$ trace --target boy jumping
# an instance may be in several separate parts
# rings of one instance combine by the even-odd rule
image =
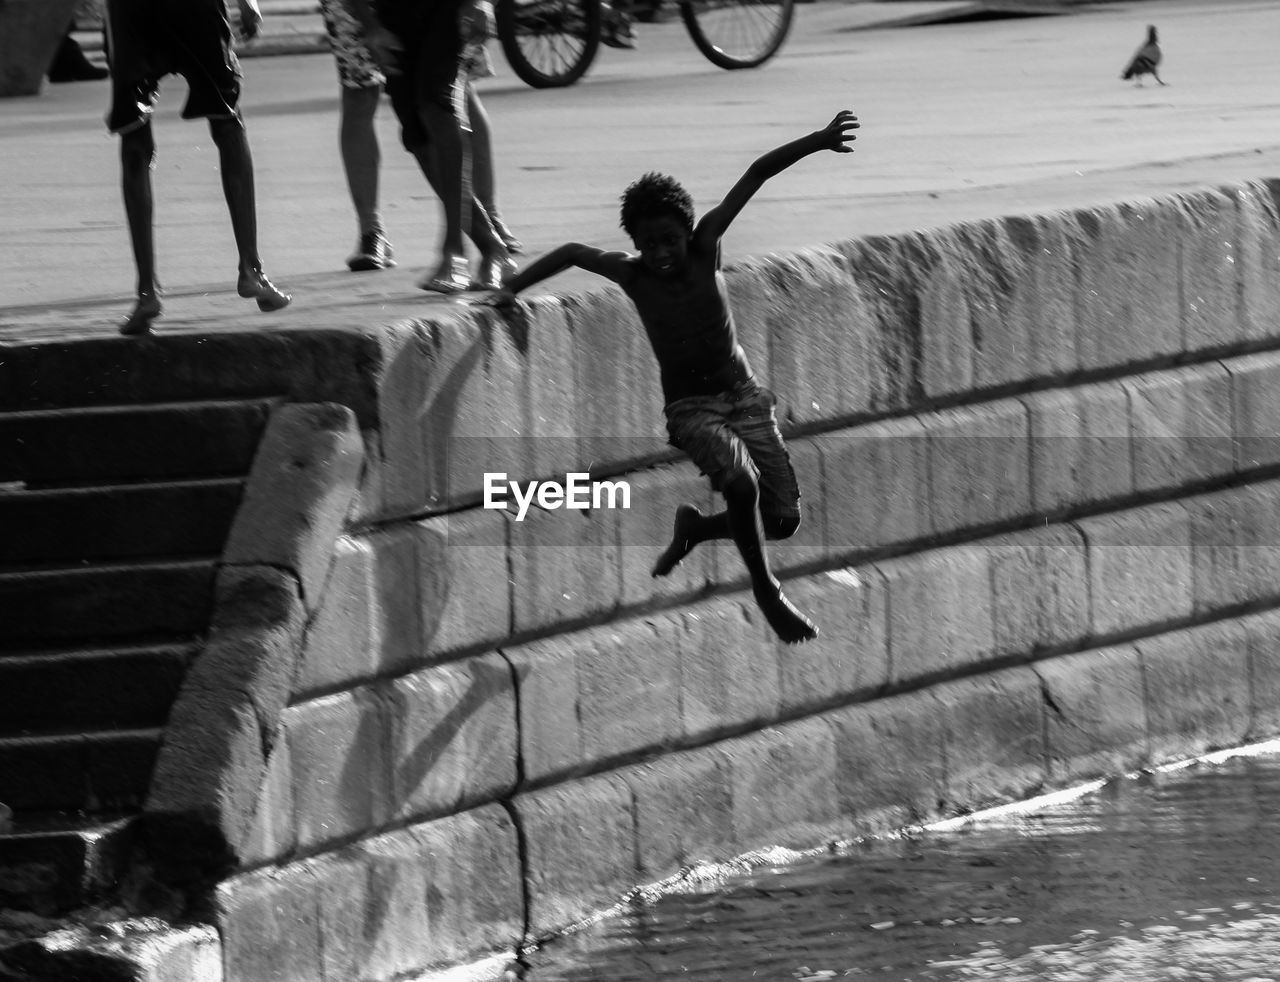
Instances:
[[[122,192],[137,271],[137,302],[120,330],[125,335],[145,334],[162,309],[155,272],[151,170],[156,152],[150,122],[160,79],[171,72],[184,75],[191,89],[182,114],[185,119],[206,117],[220,158],[221,178],[239,256],[238,295],[255,300],[262,311],[283,309],[291,300],[264,275],[258,253],[254,175],[247,135],[238,108],[240,73],[223,0],[107,0],[105,18],[112,83],[111,105],[107,115],[108,128],[121,136]],[[256,0],[238,0],[243,38],[254,37],[263,20]]]
[[[506,279],[505,286],[484,301],[499,307],[513,304],[516,293],[573,265],[617,282],[635,305],[659,364],[670,443],[686,453],[725,498],[726,510],[709,516],[687,503],[676,510],[673,539],[651,570],[655,577],[667,575],[701,541],[732,538],[749,572],[755,599],[772,628],[788,644],[816,638],[819,629],[787,600],[767,561],[763,541],[791,537],[800,525],[799,490],[788,452],[777,427],[774,395],[757,383],[737,338],[720,269],[720,240],[736,216],[765,182],[808,155],[825,149],[852,153],[858,119],[848,110],[840,112],[826,127],[774,149],[753,162],[720,204],[695,223],[691,196],[673,178],[648,173],[627,188],[622,198],[621,223],[640,255],[605,251],[577,243],[564,244]]]

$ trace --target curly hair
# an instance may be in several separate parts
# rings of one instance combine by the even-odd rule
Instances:
[[[621,197],[621,226],[629,235],[633,235],[637,225],[640,221],[661,215],[671,215],[684,224],[691,231],[693,227],[695,215],[692,198],[682,185],[670,176],[655,172],[648,172],[628,186]]]

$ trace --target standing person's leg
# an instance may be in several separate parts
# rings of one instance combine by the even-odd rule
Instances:
[[[120,150],[123,199],[137,274],[135,307],[120,329],[124,335],[148,333],[152,321],[160,315],[162,308],[156,281],[154,247],[154,211],[151,173],[155,156],[155,145],[150,123],[144,124],[121,134]]]
[[[496,201],[496,178],[492,142],[492,134],[488,116],[481,103],[474,84],[467,83],[467,105],[472,134],[472,175],[474,194],[488,215],[490,224],[509,252],[518,254],[524,246],[503,222]]]

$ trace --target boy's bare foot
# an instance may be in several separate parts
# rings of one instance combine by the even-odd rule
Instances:
[[[284,293],[275,286],[260,269],[241,270],[238,278],[237,291],[241,297],[255,299],[260,310],[267,312],[283,309],[291,302],[291,296]]]
[[[654,578],[667,576],[692,550],[695,544],[692,540],[692,534],[697,523],[703,516],[695,506],[685,504],[679,506],[676,511],[672,540],[664,552],[658,557],[651,570],[651,574]]]
[[[133,336],[149,333],[151,329],[151,322],[161,314],[162,308],[161,302],[156,294],[144,294],[139,296],[133,310],[119,329],[120,333],[127,336]]]
[[[814,639],[818,636],[818,628],[809,619],[793,606],[783,593],[780,586],[754,591],[756,602],[770,625],[778,636],[787,644],[795,644]]]

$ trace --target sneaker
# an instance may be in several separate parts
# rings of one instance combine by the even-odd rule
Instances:
[[[348,268],[353,271],[368,271],[395,267],[392,247],[380,229],[375,230],[361,234],[355,251],[347,260]]]

